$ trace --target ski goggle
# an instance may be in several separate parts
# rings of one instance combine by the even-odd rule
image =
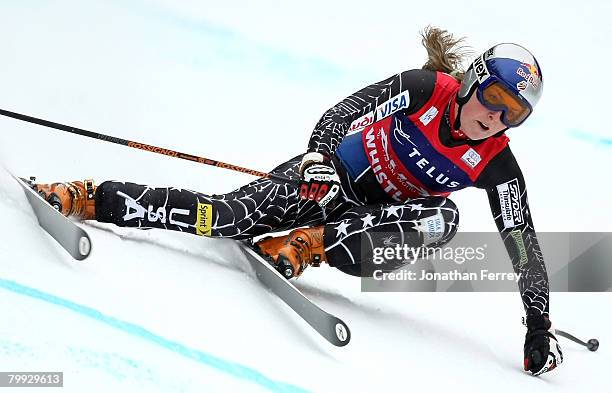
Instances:
[[[531,105],[524,99],[513,92],[502,82],[494,78],[490,78],[477,88],[477,97],[480,103],[489,109],[495,111],[502,111],[501,121],[508,127],[516,127],[523,123],[532,111]]]

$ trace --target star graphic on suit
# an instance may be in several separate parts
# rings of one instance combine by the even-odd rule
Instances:
[[[399,216],[397,212],[402,209],[402,206],[394,205],[389,205],[385,210],[387,213],[386,217],[388,218],[392,216],[399,218]]]
[[[336,237],[338,238],[342,236],[340,235],[348,236],[346,229],[351,225],[346,222],[347,221],[341,221],[339,225],[334,228],[337,232]]]
[[[363,223],[362,229],[363,228],[373,227],[373,219],[376,217],[368,213],[365,217],[361,218],[361,219]]]
[[[422,210],[422,204],[412,204],[411,207],[411,211],[418,210]]]

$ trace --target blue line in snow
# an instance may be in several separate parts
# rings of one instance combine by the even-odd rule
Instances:
[[[257,384],[274,392],[308,392],[296,386],[272,380],[258,371],[231,361],[222,359],[198,350],[187,347],[177,342],[169,340],[150,332],[143,327],[108,316],[92,308],[78,304],[73,302],[12,281],[0,278],[0,287],[18,294],[23,295],[65,308],[77,313],[105,324],[127,333],[141,338],[167,349],[175,353],[206,365],[228,374],[236,378],[247,380]]]
[[[583,131],[577,130],[571,130],[570,135],[578,139],[589,142],[602,145],[608,146],[612,146],[612,139],[588,133]]]

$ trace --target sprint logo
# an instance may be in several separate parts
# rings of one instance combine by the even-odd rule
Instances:
[[[196,230],[196,234],[202,236],[211,236],[212,220],[213,208],[211,204],[198,203],[197,210]]]

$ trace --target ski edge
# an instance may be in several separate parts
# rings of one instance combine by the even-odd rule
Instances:
[[[91,253],[92,245],[91,240],[87,232],[52,207],[35,191],[25,181],[18,177],[10,174],[20,185],[24,191],[26,198],[34,213],[40,226],[68,253],[75,259],[81,261],[87,258]],[[78,239],[75,244],[74,239],[68,239],[68,235],[58,230],[58,224],[66,228],[71,228],[72,233],[77,234]],[[40,210],[44,206],[46,217],[42,217]]]
[[[297,288],[277,271],[256,252],[249,243],[241,242],[240,248],[255,271],[257,279],[269,289],[295,312],[317,332],[333,345],[340,347],[347,345],[350,341],[351,337],[351,333],[347,324],[339,318],[325,311],[309,299]],[[286,291],[282,291],[279,287],[285,287],[293,295],[287,295]],[[275,285],[270,285],[266,278],[275,280]]]

